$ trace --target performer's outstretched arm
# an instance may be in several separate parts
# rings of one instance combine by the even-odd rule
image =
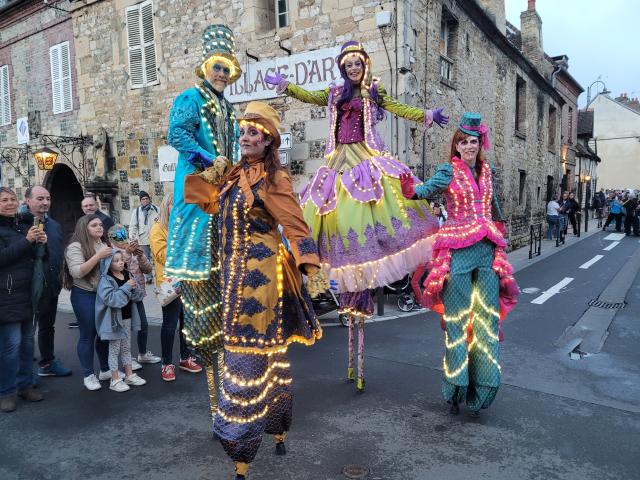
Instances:
[[[413,175],[410,173],[400,175],[402,193],[405,198],[416,200],[429,198],[446,189],[449,185],[453,177],[452,167],[449,163],[438,165],[436,172],[431,178],[419,185],[414,185]]]
[[[200,119],[199,107],[193,98],[183,93],[175,99],[171,110],[169,127],[168,140],[170,145],[180,152],[189,153],[191,154],[189,161],[195,165],[205,168],[211,165],[214,155],[200,146],[195,137],[197,131],[199,127]]]
[[[269,84],[277,87],[277,93],[280,94],[285,93],[303,102],[320,106],[327,106],[330,91],[329,87],[323,90],[309,91],[291,83],[283,77],[280,73],[277,72],[273,75],[265,75],[265,82]]]
[[[385,89],[382,85],[378,84],[378,89],[379,99],[378,103],[381,108],[400,117],[417,122],[424,122],[425,127],[428,128],[435,122],[442,127],[448,123],[448,118],[442,114],[442,108],[431,110],[427,110],[407,105],[388,95]]]

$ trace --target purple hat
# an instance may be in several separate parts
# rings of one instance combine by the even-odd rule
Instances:
[[[359,54],[363,56],[366,63],[369,63],[369,57],[361,43],[353,40],[351,40],[343,44],[341,51],[338,57],[338,61],[339,65],[342,65],[344,57],[351,54]]]

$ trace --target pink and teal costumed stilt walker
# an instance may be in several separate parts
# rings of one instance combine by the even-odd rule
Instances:
[[[403,174],[401,178],[403,195],[408,199],[419,200],[444,192],[449,216],[436,236],[428,276],[424,284],[423,305],[443,315],[441,322],[445,335],[444,376],[442,390],[445,400],[451,404],[451,413],[458,414],[460,403],[465,402],[471,415],[478,416],[481,409],[488,408],[494,399],[500,384],[499,344],[502,339],[501,322],[515,305],[519,291],[506,256],[506,233],[502,220],[502,214],[495,189],[494,170],[485,159],[485,151],[489,149],[488,127],[482,123],[479,113],[465,113],[453,137],[450,162],[437,166],[435,175],[420,185],[416,185],[411,175]]]
[[[338,60],[343,83],[318,91],[307,91],[278,74],[266,76],[265,81],[277,86],[277,90],[306,103],[328,107],[330,130],[325,152],[326,164],[318,169],[301,193],[301,201],[306,221],[318,246],[322,267],[338,286],[341,311],[349,315],[349,356],[348,379],[355,380],[358,391],[364,391],[364,319],[374,313],[372,290],[400,279],[431,258],[432,237],[439,226],[426,201],[410,202],[402,196],[399,178],[401,174],[410,174],[410,169],[388,151],[376,129],[376,124],[389,112],[403,118],[422,123],[427,129],[434,122],[442,126],[448,122],[441,109],[425,110],[405,105],[388,95],[381,83],[371,76],[372,65],[369,57],[360,42],[350,41],[343,45]],[[357,320],[359,333],[357,380],[354,370],[354,324]]]

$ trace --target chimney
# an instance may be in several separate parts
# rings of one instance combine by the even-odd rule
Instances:
[[[542,21],[535,8],[535,0],[528,0],[528,9],[520,14],[521,23],[521,28],[522,48],[523,54],[542,72],[546,71],[543,65],[544,53],[542,37]]]
[[[480,4],[487,14],[494,22],[499,31],[503,34],[506,34],[506,25],[505,2],[504,0],[480,0]]]

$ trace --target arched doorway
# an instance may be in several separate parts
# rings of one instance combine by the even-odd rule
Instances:
[[[73,232],[76,222],[83,214],[80,205],[83,198],[83,189],[70,167],[61,163],[55,165],[45,178],[44,185],[49,191],[51,195],[51,201],[50,216],[61,224],[63,232],[63,238],[67,241]]]

